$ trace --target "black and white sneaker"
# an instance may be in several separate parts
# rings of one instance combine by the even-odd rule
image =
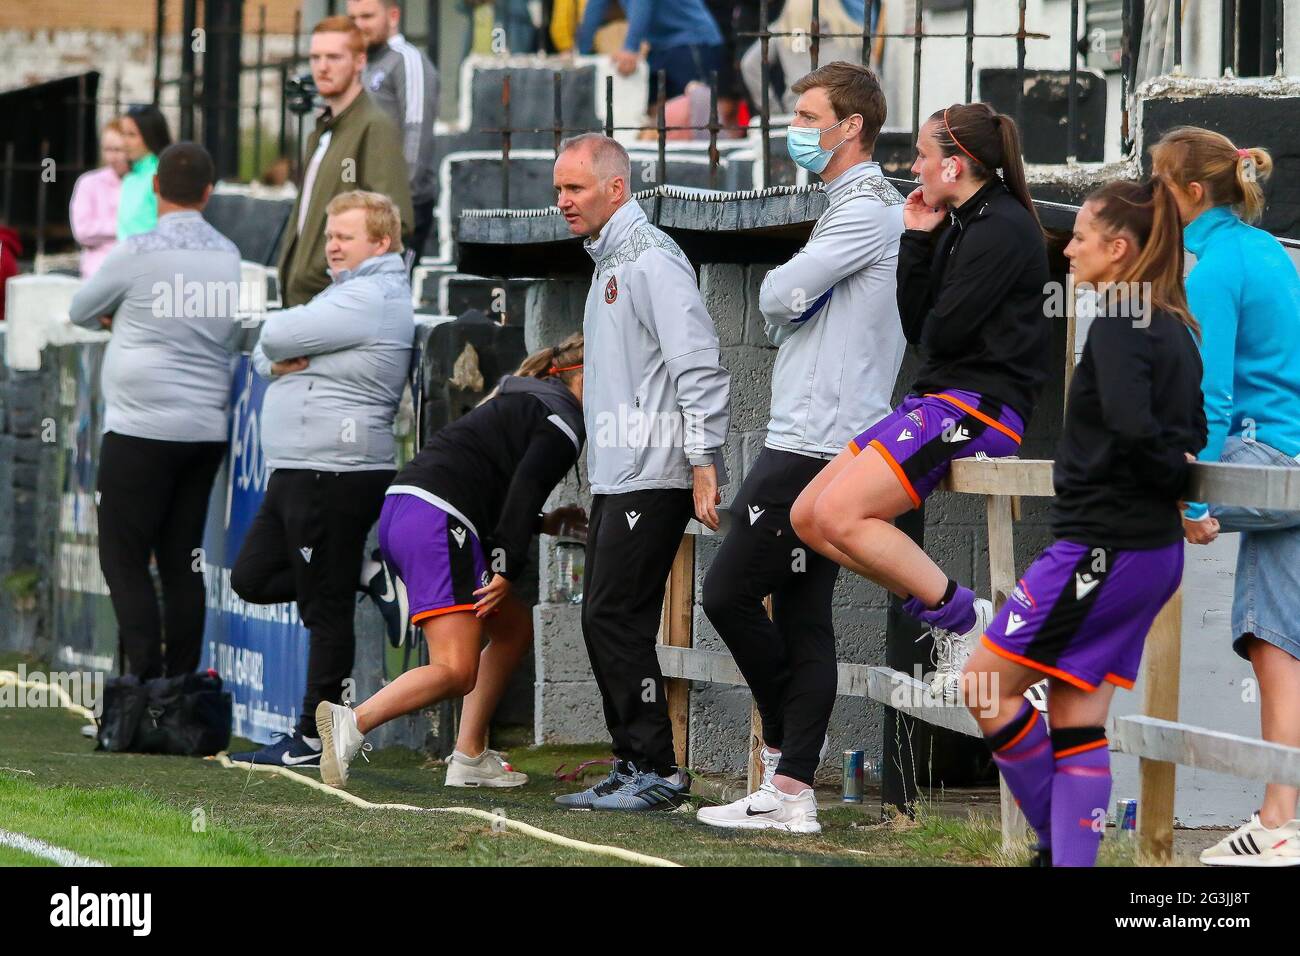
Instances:
[[[276,738],[276,742],[267,745],[255,751],[235,753],[227,755],[232,762],[282,766],[291,768],[306,767],[319,768],[321,759],[321,745],[319,739],[312,742],[296,733],[290,734],[276,732],[271,735]]]
[[[636,769],[624,761],[615,759],[611,770],[607,777],[587,789],[577,793],[559,795],[554,800],[559,806],[571,809],[591,810],[597,799],[618,791],[623,785],[631,780]]]
[[[361,591],[374,602],[384,621],[388,641],[395,648],[402,646],[409,631],[409,604],[406,586],[383,559],[380,551],[376,548],[370,559],[378,566],[361,586]]]

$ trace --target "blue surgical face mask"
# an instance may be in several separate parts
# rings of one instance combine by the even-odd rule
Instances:
[[[844,119],[824,129],[790,126],[787,130],[787,150],[793,161],[800,166],[814,173],[820,174],[828,164],[834,151],[847,141],[848,136],[831,149],[822,149],[820,142],[822,134],[839,126],[850,117]]]

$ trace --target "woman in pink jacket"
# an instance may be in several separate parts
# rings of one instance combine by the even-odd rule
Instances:
[[[82,248],[81,273],[83,278],[88,278],[96,271],[117,242],[119,196],[123,179],[130,167],[125,148],[119,119],[115,119],[106,125],[101,134],[102,166],[79,177],[74,187],[70,205],[70,224],[76,240]]]

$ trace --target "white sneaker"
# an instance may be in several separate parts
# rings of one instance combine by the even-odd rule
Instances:
[[[936,670],[931,682],[931,691],[935,697],[947,703],[956,703],[960,698],[960,681],[964,666],[993,618],[993,608],[990,601],[976,598],[973,605],[977,619],[970,629],[960,634],[939,628],[932,628]]]
[[[456,750],[447,759],[447,771],[444,785],[451,787],[482,788],[509,788],[521,786],[528,782],[528,775],[514,770],[501,753],[490,749],[486,749],[476,758],[471,758]]]
[[[1275,829],[1264,827],[1256,811],[1248,822],[1216,844],[1200,853],[1200,861],[1204,864],[1214,866],[1266,867],[1300,866],[1300,820],[1292,820]]]
[[[817,833],[822,830],[817,820],[817,806],[813,791],[807,788],[798,795],[788,795],[777,790],[769,783],[764,783],[758,790],[732,803],[723,806],[703,807],[697,812],[697,819],[701,822],[715,827],[741,829],[773,829],[796,833]]]
[[[350,764],[359,752],[370,749],[370,745],[364,743],[364,736],[358,729],[355,712],[349,707],[323,701],[318,704],[315,715],[321,742],[320,766],[322,781],[329,786],[343,788],[347,783]]]
[[[765,745],[760,748],[760,759],[763,769],[761,785],[770,785],[775,774],[780,761],[781,755],[781,751],[772,751]]]

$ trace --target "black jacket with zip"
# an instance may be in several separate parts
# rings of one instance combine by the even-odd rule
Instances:
[[[910,390],[917,395],[955,389],[974,391],[1011,407],[1027,425],[1048,370],[1051,321],[1045,314],[1046,287],[1050,279],[1045,241],[1038,223],[998,179],[993,179],[952,212],[950,225],[941,231],[905,230],[900,243],[897,294],[901,321],[906,339],[921,348],[922,365]]]
[[[582,407],[569,388],[557,380],[506,375],[501,381],[498,394],[458,419],[440,428],[422,449],[398,474],[390,487],[413,486],[436,495],[458,508],[480,533],[490,569],[514,581],[526,565],[531,536],[539,531],[538,510],[569,468],[574,468],[585,437]]]

